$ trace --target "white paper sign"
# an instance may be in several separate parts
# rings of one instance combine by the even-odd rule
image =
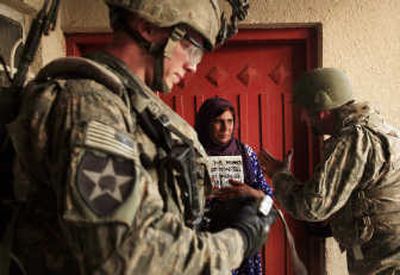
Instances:
[[[218,188],[228,186],[230,186],[229,179],[233,179],[237,181],[244,182],[244,177],[242,156],[210,156],[209,158],[211,169],[211,178],[213,186]]]

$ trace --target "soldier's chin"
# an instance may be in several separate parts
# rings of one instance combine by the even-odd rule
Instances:
[[[182,81],[177,82],[177,81],[168,80],[164,80],[164,86],[166,86],[168,90],[165,92],[170,92],[175,86],[180,84],[181,82]]]
[[[163,80],[161,84],[161,86],[158,91],[159,92],[166,93],[170,93],[174,85],[170,82],[165,80]]]

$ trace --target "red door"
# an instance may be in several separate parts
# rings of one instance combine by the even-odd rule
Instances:
[[[311,167],[313,152],[307,130],[291,103],[291,88],[294,80],[301,72],[317,66],[318,48],[318,33],[316,28],[291,28],[289,29],[244,29],[223,47],[210,54],[206,54],[195,75],[189,77],[171,93],[160,97],[190,123],[194,123],[195,112],[206,98],[217,95],[229,99],[234,105],[237,111],[239,124],[236,134],[242,141],[250,145],[257,150],[263,146],[280,158],[290,148],[295,148],[294,165],[295,173],[302,178],[307,176]],[[274,226],[265,250],[265,269],[267,274],[274,275],[293,274],[291,267],[287,243],[284,233],[282,224],[278,222]],[[305,262],[311,274],[320,274],[321,261],[318,257],[319,253],[318,243],[306,233],[303,225],[288,218],[301,257]],[[75,35],[67,35],[67,47],[69,55],[78,55],[90,48],[99,46],[110,38],[106,35]]]

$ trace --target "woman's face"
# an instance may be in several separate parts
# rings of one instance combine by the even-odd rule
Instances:
[[[210,136],[213,142],[220,145],[224,145],[228,143],[231,139],[233,133],[234,127],[234,120],[232,112],[230,110],[226,110],[226,111],[212,120],[210,127]]]

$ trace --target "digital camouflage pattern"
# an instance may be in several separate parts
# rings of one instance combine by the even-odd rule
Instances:
[[[22,172],[29,180],[29,192],[18,217],[15,236],[14,253],[24,264],[29,274],[230,274],[230,270],[239,266],[244,252],[244,242],[238,230],[229,229],[213,234],[192,229],[185,225],[183,191],[175,177],[169,184],[164,176],[168,166],[158,165],[155,160],[164,152],[148,137],[139,123],[137,115],[129,105],[139,108],[150,108],[153,116],[163,116],[165,124],[175,129],[177,134],[172,134],[172,144],[182,144],[182,137],[192,142],[196,152],[195,165],[199,194],[203,195],[207,177],[205,154],[192,128],[150,91],[148,87],[133,75],[136,82],[136,90],[123,90],[119,95],[92,79],[51,79],[31,82],[25,93],[21,111],[17,119],[9,128]],[[96,63],[103,68],[105,74],[111,74],[124,82],[122,75],[103,64]],[[145,95],[146,101],[139,101],[139,94]],[[129,74],[122,64],[120,68]],[[205,202],[202,196],[200,203]]]
[[[183,1],[179,0],[165,0],[161,1],[157,0],[104,0],[109,6],[120,7],[138,15],[138,16],[155,25],[161,27],[171,27],[181,24],[189,26],[202,35],[206,40],[206,46],[208,50],[210,50],[215,47],[217,43],[222,42],[216,40],[221,27],[221,17],[222,13],[216,0],[205,0],[201,1],[195,0],[187,0]]]
[[[384,123],[382,119],[365,104],[354,103],[340,108],[343,126],[338,133],[326,142],[324,149],[324,157],[320,164],[315,168],[312,178],[304,183],[299,182],[289,171],[281,171],[275,174],[273,178],[276,196],[286,210],[296,218],[312,222],[328,220],[331,226],[333,235],[343,249],[347,251],[348,266],[351,274],[400,274],[400,152],[400,131]]]

